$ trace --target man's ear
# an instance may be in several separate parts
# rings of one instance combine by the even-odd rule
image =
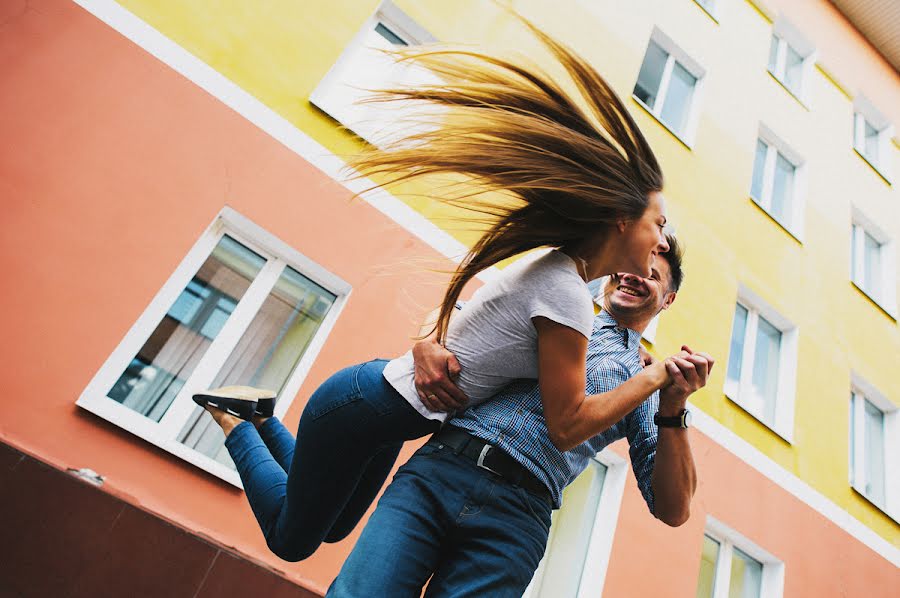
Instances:
[[[666,296],[665,300],[660,310],[665,310],[669,308],[674,301],[677,295],[677,292],[669,292]]]

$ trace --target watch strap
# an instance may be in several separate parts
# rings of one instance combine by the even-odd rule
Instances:
[[[676,416],[669,417],[661,416],[658,412],[654,414],[654,422],[658,427],[679,428],[687,428],[685,420],[685,416],[688,412],[684,409]]]

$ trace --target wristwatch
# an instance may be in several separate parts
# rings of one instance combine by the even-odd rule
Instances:
[[[658,427],[679,428],[689,428],[691,421],[691,413],[687,409],[683,409],[678,416],[670,417],[661,417],[658,411],[654,416],[654,422]]]

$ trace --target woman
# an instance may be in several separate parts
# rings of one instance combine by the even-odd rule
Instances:
[[[551,439],[563,451],[604,430],[668,381],[664,362],[656,363],[612,392],[585,397],[585,359],[594,311],[585,282],[616,271],[648,276],[656,254],[668,250],[663,230],[666,221],[660,168],[646,140],[612,89],[586,62],[532,26],[528,25],[566,70],[588,112],[550,78],[534,69],[468,50],[438,49],[405,52],[403,57],[432,71],[444,83],[385,92],[389,100],[413,101],[443,108],[441,119],[386,148],[370,151],[354,164],[362,172],[396,182],[437,174],[465,175],[479,192],[503,192],[503,201],[474,198],[438,198],[477,212],[487,229],[456,270],[447,289],[433,333],[459,358],[463,370],[458,384],[473,402],[487,399],[515,378],[539,379]],[[404,441],[433,433],[446,415],[428,409],[443,397],[417,395],[410,354],[389,362],[379,360],[346,368],[323,383],[311,397],[300,420],[296,442],[272,414],[273,393],[235,386],[194,396],[224,429],[227,447],[242,478],[246,494],[271,550],[285,560],[304,560],[322,543],[340,540],[353,529],[381,487]],[[477,292],[450,324],[450,316],[465,285],[479,271],[539,246],[554,248],[536,259],[519,261]]]

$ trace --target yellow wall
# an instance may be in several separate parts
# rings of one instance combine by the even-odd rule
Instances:
[[[900,543],[897,524],[852,491],[848,482],[848,404],[851,367],[896,403],[900,403],[900,383],[894,374],[900,359],[900,328],[849,283],[850,206],[852,202],[900,241],[900,195],[851,150],[852,102],[819,68],[812,74],[806,106],[786,92],[766,71],[772,24],[761,12],[744,0],[723,1],[718,24],[690,0],[563,0],[552,4],[535,0],[515,3],[521,11],[591,60],[625,98],[630,96],[653,26],[659,27],[707,70],[694,146],[690,150],[630,98],[627,103],[662,160],[666,173],[670,215],[687,247],[686,283],[677,304],[661,321],[655,351],[667,355],[685,342],[710,352],[719,359],[708,388],[694,398],[694,403],[894,544]],[[121,4],[225,75],[335,153],[352,154],[361,143],[307,103],[308,96],[378,4],[377,0],[272,0],[262,3],[200,0],[121,0]],[[799,327],[797,391],[793,444],[788,444],[727,399],[722,392],[728,356],[732,316],[739,282],[757,292],[776,310]],[[755,147],[760,120],[804,157],[807,167],[805,233],[801,244],[782,229],[748,199]],[[494,2],[474,0],[453,2],[398,0],[396,4],[442,41],[489,42],[501,48],[535,49],[536,45]],[[875,95],[900,107],[900,78],[888,66],[866,64],[885,74]],[[834,26],[847,35],[822,50],[822,56],[846,55],[840,44],[861,44],[843,21]],[[420,199],[406,200],[430,217],[444,210]],[[900,153],[894,144],[891,150],[895,176],[900,176]],[[854,80],[853,72],[833,72],[838,81]],[[824,10],[812,3],[807,11]]]

